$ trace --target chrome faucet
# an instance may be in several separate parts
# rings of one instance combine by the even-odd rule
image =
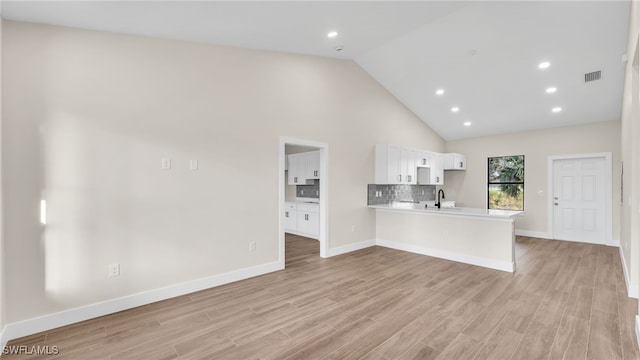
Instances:
[[[440,209],[441,207],[441,198],[443,199],[445,198],[445,194],[443,190],[444,189],[440,189],[437,194],[437,201],[435,204],[436,207]]]

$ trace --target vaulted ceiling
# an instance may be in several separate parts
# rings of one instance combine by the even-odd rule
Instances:
[[[175,39],[354,60],[426,123],[447,140],[620,119],[630,3],[626,1],[355,1],[257,1],[4,1],[0,2],[2,18],[7,19]],[[585,74],[600,71],[600,80],[585,82]],[[547,61],[550,65],[543,70],[537,66]],[[331,30],[337,32],[337,37],[326,37]]]

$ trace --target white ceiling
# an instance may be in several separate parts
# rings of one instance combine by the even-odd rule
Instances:
[[[354,60],[446,140],[576,124],[620,119],[624,68],[621,57],[626,51],[629,1],[530,1],[357,1],[259,2],[237,1],[11,1],[1,0],[2,17],[7,19],[184,40]],[[602,70],[602,80],[584,84],[584,73]],[[551,62],[551,67],[541,72],[536,65],[543,60]],[[559,90],[554,94],[546,94],[544,90],[553,84]],[[326,35],[329,30],[339,31],[338,37],[329,40]],[[553,106],[562,106],[563,112],[551,113]],[[434,95],[437,88],[446,89],[443,96]],[[458,113],[450,112],[452,105],[461,107]],[[333,50],[337,45],[345,48],[339,52]],[[464,121],[473,122],[470,127],[463,126]]]

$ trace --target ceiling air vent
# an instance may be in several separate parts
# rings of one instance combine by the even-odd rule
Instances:
[[[601,77],[601,71],[596,71],[594,72],[587,73],[584,75],[585,81],[585,82],[589,82],[599,80]]]

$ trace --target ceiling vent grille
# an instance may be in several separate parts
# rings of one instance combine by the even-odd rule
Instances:
[[[597,71],[593,72],[587,73],[584,75],[585,82],[589,82],[599,80],[601,79],[601,71]]]

